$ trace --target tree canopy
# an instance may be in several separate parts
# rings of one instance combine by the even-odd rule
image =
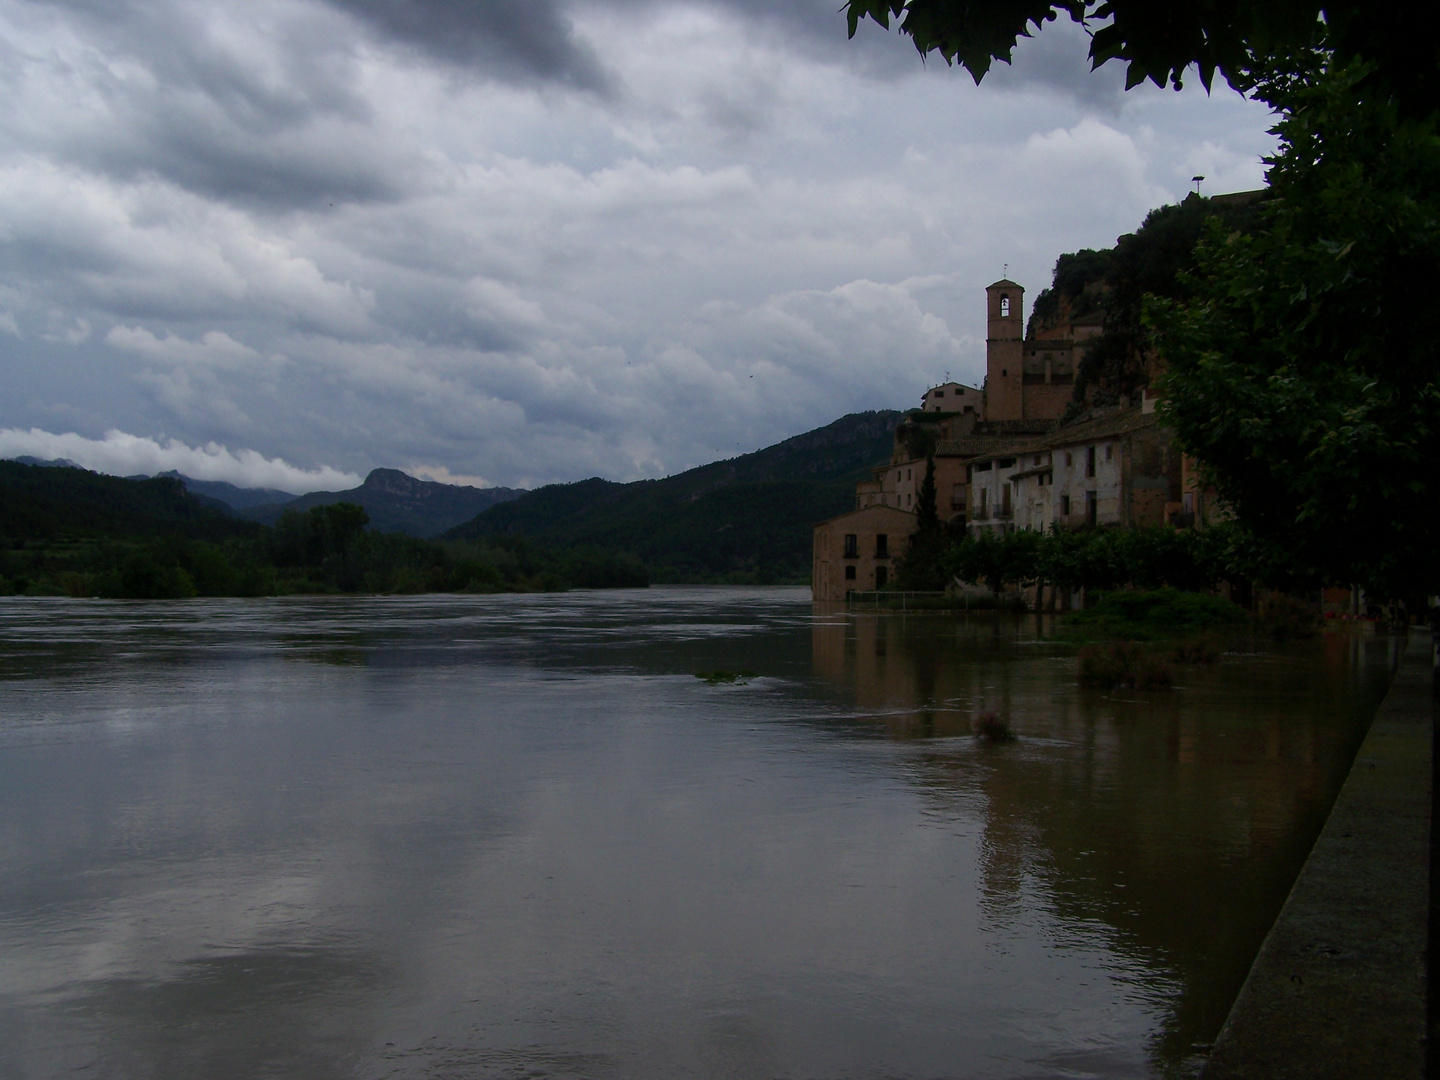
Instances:
[[[1440,589],[1440,504],[1436,497],[1436,464],[1440,459],[1440,368],[1430,316],[1440,272],[1440,139],[1435,118],[1401,120],[1395,103],[1363,99],[1359,92],[1367,67],[1313,53],[1277,59],[1257,80],[1257,95],[1280,111],[1280,150],[1269,162],[1270,198],[1253,229],[1230,231],[1214,220],[1199,244],[1180,299],[1149,298],[1146,317],[1166,366],[1161,409],[1185,448],[1196,456],[1270,571],[1337,583],[1358,582],[1392,595]]]
[[[1009,63],[1017,41],[1065,14],[1089,31],[1092,69],[1116,59],[1127,66],[1127,89],[1146,81],[1179,89],[1192,64],[1208,90],[1217,72],[1235,89],[1247,93],[1256,82],[1257,60],[1325,44],[1342,66],[1356,60],[1367,66],[1357,93],[1395,100],[1404,115],[1426,115],[1440,106],[1440,4],[1411,5],[1402,17],[1397,10],[1358,0],[1198,0],[1172,3],[1130,0],[847,0],[845,7],[852,37],[864,17],[888,28],[893,18],[923,56],[937,52],[948,64],[960,63],[979,83],[996,60]]]

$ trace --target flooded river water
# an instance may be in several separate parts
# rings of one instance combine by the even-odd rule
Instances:
[[[881,615],[812,608],[807,589],[661,589],[565,595],[121,603],[0,599],[0,1077],[377,1077],[1138,1077],[1194,1075],[1327,810],[1390,674],[1391,643],[1339,634],[1283,647],[1240,646],[1213,668],[1181,668],[1169,693],[1078,689],[1073,647],[1044,640],[1033,618]],[[973,719],[992,710],[1007,718],[1019,741],[992,747],[969,737]],[[695,678],[716,668],[757,674],[732,684]]]

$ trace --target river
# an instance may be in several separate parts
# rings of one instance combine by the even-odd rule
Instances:
[[[0,1077],[609,1077],[997,1078],[1194,1076],[1332,800],[1394,663],[1389,641],[1339,633],[1282,647],[1238,641],[1214,668],[1181,667],[1171,692],[1093,691],[1076,686],[1074,648],[1048,639],[1033,617],[876,614],[812,607],[807,589],[676,588],[550,595],[133,603],[0,599]],[[985,746],[970,736],[973,718],[992,710],[1007,719],[1019,741]],[[718,669],[755,674],[732,683],[695,677]]]

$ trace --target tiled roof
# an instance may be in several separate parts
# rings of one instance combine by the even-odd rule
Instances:
[[[971,458],[994,458],[1037,453],[1060,447],[1071,446],[1127,434],[1158,425],[1160,419],[1155,413],[1143,414],[1138,406],[1057,429],[1045,435],[1013,436],[971,436],[939,442],[935,456]]]

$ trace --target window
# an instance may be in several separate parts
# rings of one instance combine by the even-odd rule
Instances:
[[[1113,444],[1107,444],[1105,447],[1105,459],[1107,462],[1113,460]]]
[[[992,462],[988,461],[984,461],[974,465],[974,471],[979,472],[989,471],[992,466]]]
[[[1096,491],[1086,491],[1086,518],[1089,524],[1093,525],[1096,524],[1098,515],[1098,503]]]
[[[888,534],[877,534],[876,539],[876,547],[875,558],[888,558]]]
[[[1072,452],[1066,452],[1064,456],[1064,463],[1067,468],[1073,466]]]
[[[1087,448],[1086,455],[1086,465],[1085,474],[1086,478],[1095,476],[1096,460],[1096,448],[1093,446]]]
[[[897,470],[897,482],[903,478],[903,470]]]
[[[1007,377],[1008,375],[1008,369],[1003,369],[1002,367],[1002,377]]]
[[[1067,518],[1070,514],[1070,498],[1067,494],[1060,497],[1060,515]]]
[[[856,579],[856,568],[854,564],[845,565],[845,580],[852,581]]]
[[[1011,493],[1012,489],[1012,485],[1007,483],[1002,488],[1002,514],[1007,516],[1010,515],[1012,508],[1012,498]]]
[[[913,495],[907,493],[906,498],[906,503],[907,507],[911,505],[913,500]]]
[[[882,589],[886,586],[888,578],[887,566],[877,566],[875,570],[875,585],[876,589]]]
[[[980,498],[980,511],[983,517],[987,510],[988,496],[988,489],[982,488]]]
[[[942,388],[942,390],[935,390],[933,396],[936,398],[942,398],[945,396],[945,392]]]
[[[906,481],[913,479],[913,469],[906,469]]]
[[[1000,302],[1000,317],[1007,318],[1010,316],[1010,298],[1006,295],[1002,295]]]
[[[1014,466],[1015,462],[1015,458],[1006,458],[997,460],[997,468],[1009,468]]]
[[[1033,465],[1037,466],[1041,465],[1042,461],[1041,455],[1035,455],[1033,459]]]
[[[858,558],[858,539],[857,534],[846,534],[844,541],[844,558]]]
[[[1194,492],[1185,492],[1182,496],[1182,509],[1185,514],[1194,514]]]

